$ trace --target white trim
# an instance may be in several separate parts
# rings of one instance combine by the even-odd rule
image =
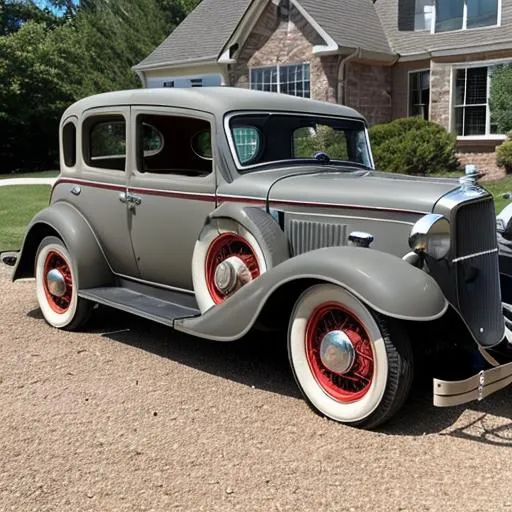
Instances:
[[[241,50],[246,41],[252,32],[253,28],[259,20],[267,5],[266,1],[258,1],[252,2],[242,17],[238,25],[223,47],[217,60],[218,64],[227,64],[236,63],[237,58],[229,58],[229,52],[231,47],[234,44],[238,43],[239,47],[237,51]]]
[[[431,68],[420,68],[422,69],[408,70],[407,83],[407,117],[411,117],[410,106],[411,106],[410,97],[410,78],[411,74],[416,73],[429,72],[429,90],[431,90]],[[428,116],[428,120],[432,119],[431,118],[431,111],[430,113],[431,108],[430,93],[429,93]]]
[[[457,141],[462,141],[460,142],[467,141],[503,141],[507,139],[507,136],[502,134],[491,134],[487,135],[479,135],[465,136],[457,135]]]
[[[498,248],[493,249],[475,253],[465,256],[459,257],[452,260],[452,263],[456,263],[461,261],[465,261],[474,258],[485,255],[497,253],[498,252]]]
[[[313,54],[318,54],[328,52],[337,52],[340,50],[339,46],[319,24],[309,14],[299,3],[297,0],[290,0],[290,4],[294,5],[295,7],[304,18],[324,40],[326,43],[326,45],[317,45],[313,46]]]
[[[173,61],[161,62],[157,64],[147,64],[142,66],[138,65],[131,67],[135,71],[154,71],[162,69],[172,68],[193,67],[204,64],[211,64],[215,65],[218,64],[217,58],[213,56],[204,57],[192,60]]]

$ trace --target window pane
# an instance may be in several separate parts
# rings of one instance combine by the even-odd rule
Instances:
[[[290,65],[280,66],[279,72],[280,84],[280,90],[279,92],[301,97],[309,97],[310,89],[310,81],[309,76],[310,72],[309,68],[309,64],[299,64],[297,65]]]
[[[464,115],[464,109],[463,107],[459,107],[455,109],[455,131],[457,135],[463,135]]]
[[[268,67],[266,68],[261,68],[251,69],[251,89],[267,91],[273,92],[277,92],[277,67]]]
[[[76,128],[73,122],[68,122],[63,129],[62,138],[62,142],[64,157],[64,162],[67,167],[73,167],[76,162]]]
[[[347,141],[345,131],[337,130],[332,127],[325,125],[317,124],[316,127],[305,127],[295,130],[293,134],[293,158],[313,158],[316,153],[321,152],[327,153],[331,159],[342,160],[349,160],[348,156]]]
[[[421,71],[421,72],[410,73],[409,108],[409,114],[412,116],[421,116],[425,119],[428,119],[429,106],[430,100],[430,71]]]
[[[466,69],[459,69],[456,71],[455,90],[455,105],[464,105],[465,103],[466,76]]]
[[[467,0],[467,28],[473,28],[485,26],[496,25],[498,16],[498,0]]]
[[[433,10],[432,0],[416,0],[415,7],[415,19],[414,30],[418,31],[422,30],[426,30],[431,31]]]
[[[478,107],[465,107],[464,131],[463,135],[484,135],[486,131],[486,106],[480,106]]]
[[[435,31],[438,32],[457,30],[462,29],[463,23],[464,0],[436,0],[436,22]]]
[[[483,67],[479,68],[468,68],[467,71],[466,100],[466,104],[483,104],[487,103],[487,67]]]
[[[123,157],[125,154],[126,145],[125,138],[125,125],[124,121],[115,121],[111,122],[100,122],[93,126],[90,133],[90,150],[91,158],[103,158],[112,156]]]

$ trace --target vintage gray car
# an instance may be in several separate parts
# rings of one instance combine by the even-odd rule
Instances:
[[[86,98],[66,109],[60,125],[60,175],[52,191],[50,206],[36,215],[30,224],[21,250],[10,262],[16,264],[14,279],[35,277],[37,298],[46,322],[59,329],[76,329],[88,319],[93,305],[98,303],[133,313],[190,334],[218,341],[238,340],[254,327],[287,330],[288,355],[297,384],[313,408],[333,420],[370,429],[389,419],[404,403],[411,385],[415,360],[445,344],[463,353],[479,354],[474,376],[462,381],[433,380],[435,405],[453,405],[484,397],[511,382],[512,369],[506,358],[508,348],[500,292],[495,215],[492,197],[470,175],[461,180],[420,178],[375,171],[365,119],[351,108],[282,95],[229,88],[119,91]],[[450,365],[457,369],[460,360],[451,356]]]

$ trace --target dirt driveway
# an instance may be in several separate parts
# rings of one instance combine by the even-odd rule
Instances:
[[[41,318],[34,296],[33,282],[10,283],[10,268],[0,267],[0,511],[150,510],[261,511],[512,511],[512,390],[505,390],[480,405],[446,410],[432,408],[428,389],[418,385],[402,414],[378,432],[365,432],[342,426],[316,416],[299,396],[278,338],[252,336],[243,343],[218,344],[179,335],[166,328],[106,309],[98,311],[87,333],[66,333],[49,328]]]

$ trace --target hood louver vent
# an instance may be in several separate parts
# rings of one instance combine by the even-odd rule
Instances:
[[[292,250],[294,256],[317,249],[327,247],[342,246],[347,244],[347,226],[343,224],[338,224],[291,219],[286,224],[286,229]]]

